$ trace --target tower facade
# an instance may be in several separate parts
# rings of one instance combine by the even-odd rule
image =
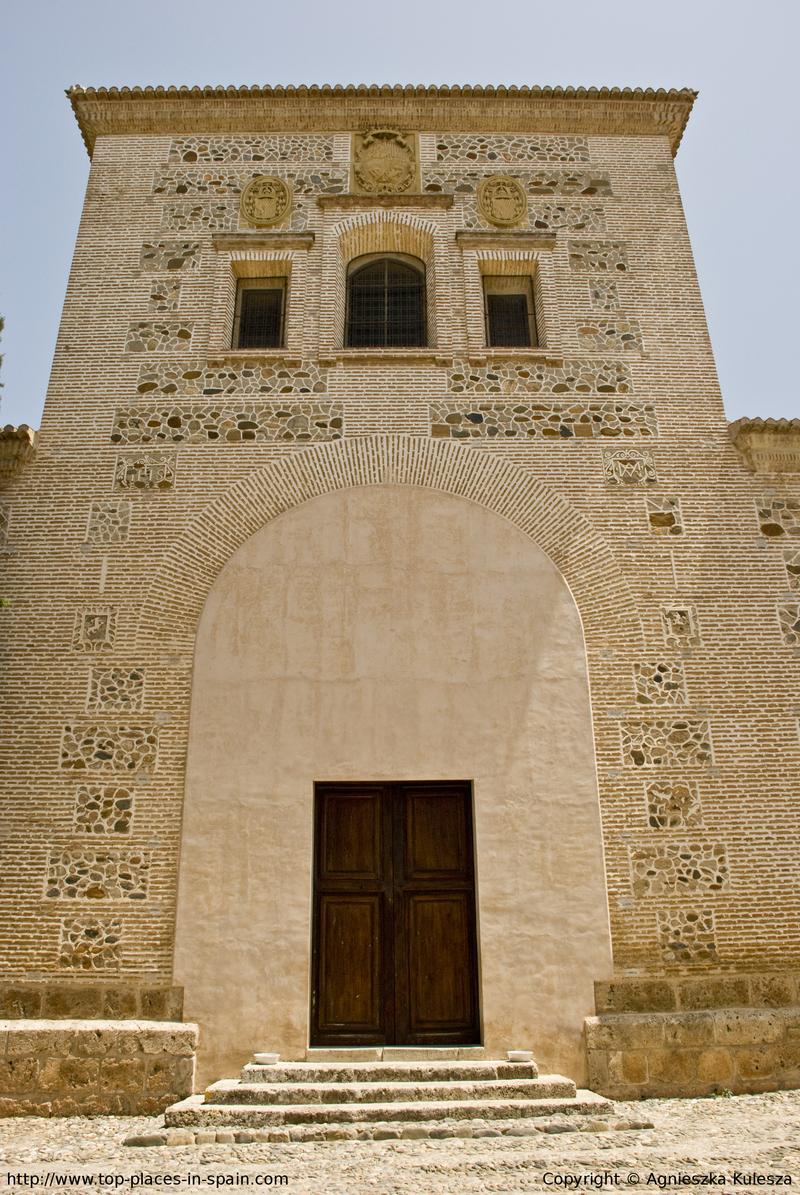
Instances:
[[[257,1046],[301,1059],[310,1048],[483,1046],[489,1056],[531,1045],[542,1063],[619,1096],[792,1085],[800,1078],[797,808],[800,755],[800,434],[795,423],[726,422],[672,161],[694,98],[690,91],[365,88],[74,89],[69,93],[92,163],[45,411],[32,459],[10,438],[2,507],[5,541],[5,815],[10,853],[2,882],[4,1015],[156,1018],[199,1022],[201,1080],[231,1071]]]

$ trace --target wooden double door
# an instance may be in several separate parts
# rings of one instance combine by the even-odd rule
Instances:
[[[317,784],[315,791],[315,831],[311,1043],[319,1046],[473,1044],[480,1042],[471,785],[467,782]]]

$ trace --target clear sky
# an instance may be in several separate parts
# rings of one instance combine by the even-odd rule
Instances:
[[[0,311],[5,315],[2,423],[39,422],[89,163],[63,89],[71,84],[96,85],[395,82],[692,87],[701,92],[676,160],[728,416],[800,416],[800,371],[790,363],[800,331],[798,249],[798,48],[800,44],[800,4],[795,0],[669,0],[405,0],[401,3],[371,0],[0,0],[3,184],[0,188]]]

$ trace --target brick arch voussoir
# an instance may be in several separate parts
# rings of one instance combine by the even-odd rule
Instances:
[[[587,648],[628,648],[643,645],[642,629],[631,591],[607,543],[590,522],[552,489],[517,466],[465,445],[404,435],[364,437],[308,447],[272,463],[239,482],[204,509],[169,548],[147,590],[139,617],[137,640],[142,649],[191,650],[206,598],[224,565],[250,536],[274,519],[309,500],[333,492],[365,486],[392,484],[417,486],[462,497],[496,513],[520,529],[548,555],[568,583],[582,619]]]

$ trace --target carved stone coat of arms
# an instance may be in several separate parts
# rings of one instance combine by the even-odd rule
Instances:
[[[354,181],[358,190],[370,194],[388,194],[408,192],[416,179],[416,157],[413,139],[395,130],[387,129],[374,129],[356,140],[354,151]]]
[[[241,194],[240,205],[241,214],[249,223],[257,227],[266,227],[279,223],[290,213],[292,197],[290,188],[283,179],[273,176],[257,176],[248,183]]]

